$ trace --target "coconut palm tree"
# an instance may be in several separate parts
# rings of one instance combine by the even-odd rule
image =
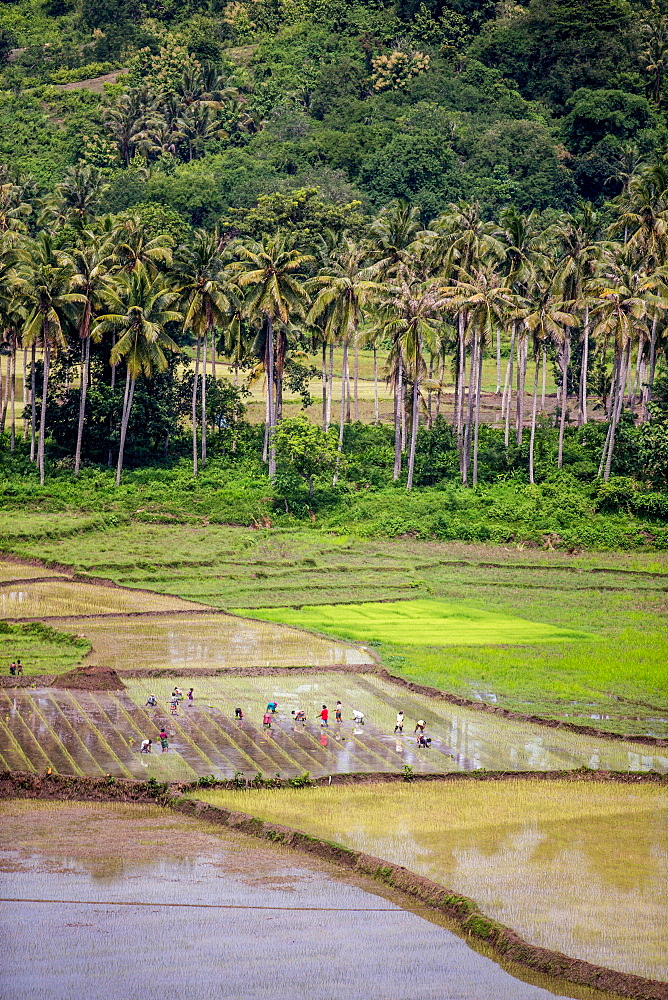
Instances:
[[[658,284],[655,274],[649,277],[638,271],[634,254],[628,247],[610,244],[604,250],[595,275],[586,285],[586,293],[592,296],[591,312],[595,321],[593,336],[602,344],[613,343],[614,354],[608,429],[598,473],[607,481],[610,475],[617,426],[621,415],[633,344],[648,336],[647,320],[650,309],[663,310],[668,309],[668,298],[650,293]]]
[[[42,232],[38,237],[23,244],[16,250],[17,264],[13,284],[25,315],[22,340],[27,347],[41,341],[43,349],[43,375],[37,462],[42,486],[45,478],[45,438],[47,401],[51,359],[54,352],[67,346],[66,333],[67,326],[74,320],[77,307],[85,307],[86,299],[81,293],[71,291],[71,271],[62,255],[55,250],[52,236]]]
[[[388,287],[379,304],[378,319],[385,333],[393,342],[392,353],[396,353],[404,362],[412,385],[411,396],[411,429],[408,464],[407,490],[412,490],[413,486],[416,446],[420,412],[420,385],[426,370],[424,351],[425,345],[435,341],[441,321],[441,314],[444,307],[444,297],[436,281],[408,283],[405,272],[400,283]]]
[[[244,311],[250,318],[261,321],[266,330],[264,360],[267,388],[267,414],[265,436],[268,458],[270,479],[274,477],[276,468],[275,449],[272,440],[272,432],[275,425],[275,347],[274,326],[277,321],[287,325],[291,317],[303,317],[308,303],[308,295],[300,272],[313,258],[297,249],[294,237],[278,233],[273,236],[264,236],[261,241],[238,242],[234,248],[235,259],[230,266],[232,276],[245,294]]]
[[[215,351],[214,327],[224,325],[226,315],[232,311],[232,303],[228,295],[220,236],[199,230],[188,245],[180,247],[174,261],[174,274],[179,292],[181,308],[184,314],[184,330],[191,330],[195,336],[196,352],[192,399],[193,475],[197,476],[197,417],[196,408],[200,355],[200,345],[203,345],[203,362],[201,374],[201,463],[206,464],[206,372],[208,343],[210,338],[212,351]]]
[[[582,315],[582,354],[580,370],[578,402],[578,428],[588,422],[587,382],[589,371],[590,326],[588,297],[583,294],[584,283],[592,276],[599,249],[596,241],[599,229],[599,216],[590,204],[584,203],[577,212],[561,218],[559,226],[558,245],[559,257],[556,268],[554,282],[556,298],[563,301],[570,300]],[[559,460],[560,468],[563,443],[563,419],[566,411],[569,379],[562,374],[562,387]],[[562,341],[566,353],[570,354],[570,333],[565,327]]]
[[[164,371],[168,364],[165,351],[176,352],[180,349],[164,329],[168,323],[182,321],[183,315],[173,308],[179,295],[161,276],[152,276],[144,265],[138,265],[129,273],[120,272],[104,292],[104,299],[108,311],[99,316],[91,334],[94,340],[110,330],[118,337],[111,351],[110,360],[113,367],[123,358],[126,364],[126,377],[115,485],[120,485],[123,466],[125,444],[137,378],[141,373],[148,379],[156,371]]]
[[[568,352],[570,345],[569,330],[578,325],[578,320],[571,310],[574,303],[555,300],[552,287],[550,283],[534,286],[534,297],[524,317],[524,323],[532,335],[532,352],[535,365],[532,402],[532,414],[529,455],[529,468],[530,482],[534,484],[534,458],[540,354],[545,344],[551,341],[561,346],[560,357],[562,361],[562,377],[564,386],[567,375]],[[560,423],[558,465],[562,465],[566,391],[562,395],[562,411]]]
[[[82,352],[80,383],[80,395],[74,473],[75,477],[79,476],[87,394],[90,378],[90,362],[91,322],[95,313],[102,307],[104,293],[108,287],[114,259],[114,244],[112,239],[107,236],[100,236],[90,231],[85,231],[82,235],[81,245],[61,257],[69,272],[70,288],[85,297],[85,303],[79,317],[78,330]]]
[[[468,485],[468,471],[471,460],[471,443],[473,435],[473,458],[472,485],[476,487],[478,478],[478,456],[479,422],[484,351],[498,327],[503,326],[508,318],[517,315],[521,300],[506,283],[506,279],[492,260],[484,264],[474,266],[471,272],[458,271],[459,276],[453,283],[442,288],[442,294],[450,309],[458,316],[466,312],[468,329],[471,335],[471,371],[469,385],[468,415],[463,445],[462,480],[464,485]]]
[[[364,310],[383,287],[371,278],[372,270],[368,265],[367,251],[346,236],[340,245],[330,254],[328,263],[319,274],[307,283],[307,288],[314,296],[314,301],[306,318],[308,323],[315,323],[323,319],[323,343],[333,343],[336,338],[343,344],[343,362],[339,440],[339,451],[342,451],[345,412],[348,354],[349,346],[352,341],[357,353],[359,327]]]

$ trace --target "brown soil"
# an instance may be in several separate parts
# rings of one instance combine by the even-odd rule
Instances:
[[[56,677],[52,683],[53,687],[64,689],[72,689],[88,691],[116,691],[124,689],[124,685],[118,674],[111,668],[92,665],[82,666]]]

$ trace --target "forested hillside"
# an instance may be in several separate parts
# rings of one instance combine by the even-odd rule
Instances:
[[[359,214],[400,196],[419,203],[425,222],[453,201],[478,199],[486,216],[512,202],[519,210],[570,209],[580,196],[598,203],[618,195],[638,163],[664,151],[666,134],[664,87],[668,33],[660,7],[642,0],[535,0],[526,6],[488,0],[406,0],[351,3],[340,0],[211,0],[142,4],[137,0],[21,0],[2,4],[0,54],[3,59],[0,158],[31,174],[42,193],[64,178],[67,165],[83,161],[102,169],[111,181],[101,208],[114,212],[142,203],[157,203],[177,212],[190,225],[226,223],[257,234],[265,219],[241,220],[260,194],[316,186],[339,210],[334,219],[359,226]],[[71,84],[125,69],[116,82],[78,89]],[[202,92],[213,98],[202,108]]]
[[[0,9],[0,455],[3,505],[109,509],[162,516],[267,524],[294,518],[397,534],[403,530],[455,538],[528,538],[551,544],[665,545],[668,472],[668,186],[667,141],[668,1],[534,0],[525,6],[487,0],[366,0],[183,0],[144,4],[136,0],[19,0]],[[424,491],[404,507],[396,488]]]

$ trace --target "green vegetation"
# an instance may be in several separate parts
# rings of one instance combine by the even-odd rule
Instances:
[[[411,538],[363,538],[311,529],[253,530],[192,523],[171,526],[134,521],[102,531],[92,518],[82,518],[81,532],[74,533],[72,516],[65,516],[61,539],[51,517],[46,518],[52,537],[45,537],[41,514],[32,516],[33,542],[26,537],[28,526],[23,518],[17,519],[17,537],[11,539],[12,514],[3,517],[4,547],[25,556],[70,565],[79,572],[228,609],[256,609],[250,615],[274,617],[267,609],[312,607],[308,621],[298,610],[287,610],[291,621],[335,634],[347,634],[340,626],[344,615],[356,614],[349,603],[407,599],[445,602],[448,606],[528,622],[551,633],[568,630],[591,636],[572,643],[561,640],[530,642],[524,634],[517,645],[472,646],[402,645],[393,635],[376,636],[376,630],[354,632],[363,644],[383,637],[384,641],[374,649],[390,672],[451,692],[518,710],[624,732],[663,734],[668,685],[664,590],[668,564],[664,553],[568,553],[521,546],[428,541]],[[334,605],[335,624],[323,619],[317,605]]]
[[[174,474],[170,516],[199,516],[177,492],[187,463],[213,480],[201,501],[214,520],[248,524],[313,519],[327,526],[392,535],[405,520],[411,532],[443,539],[540,540],[552,535],[564,546],[665,545],[668,397],[665,365],[668,282],[665,59],[668,15],[661,4],[530,0],[524,8],[456,0],[369,0],[365,2],[262,0],[214,5],[176,0],[155,10],[136,0],[19,1],[0,10],[0,240],[1,304],[0,466],[7,486],[0,501],[18,506],[37,479],[55,481],[53,500],[86,510],[88,491],[67,488],[88,471],[104,493],[111,465],[119,483],[125,467]],[[405,487],[425,494],[404,512],[395,490]],[[564,491],[578,499],[572,517],[561,516]],[[520,512],[521,528],[497,511],[500,503]],[[486,491],[468,502],[458,484]],[[621,522],[590,518],[620,512]],[[518,492],[507,505],[506,483]]]
[[[518,644],[565,639],[579,639],[589,637],[584,633],[559,629],[514,617],[508,617],[464,604],[429,600],[416,600],[397,603],[373,603],[307,606],[298,609],[282,608],[248,612],[252,616],[306,628],[376,645],[385,644],[432,646],[460,645]]]
[[[62,673],[77,665],[90,650],[90,643],[84,638],[59,631],[39,623],[21,624],[14,625],[0,621],[0,671],[6,676],[10,664],[18,659],[22,660],[24,676]],[[0,590],[0,602],[3,594]]]
[[[243,812],[395,863],[475,900],[483,913],[512,928],[533,943],[600,964],[656,978],[665,977],[663,864],[661,859],[668,799],[665,786],[603,784],[594,782],[549,783],[537,781],[471,782],[406,782],[274,791],[197,790],[192,796],[220,807]],[[632,919],[619,921],[621,907]]]

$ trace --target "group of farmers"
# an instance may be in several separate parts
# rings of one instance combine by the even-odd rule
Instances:
[[[427,748],[431,745],[431,738],[425,734],[426,722],[420,718],[415,725],[414,733],[417,737],[416,742],[418,747]],[[276,700],[270,700],[263,715],[263,728],[271,731],[272,721],[279,708]],[[169,703],[171,714],[177,714],[179,702],[185,700],[181,688],[174,687]],[[321,728],[329,728],[329,709],[324,703],[318,715]],[[307,720],[305,710],[292,710],[292,722],[305,725]],[[403,734],[404,720],[404,710],[399,710],[396,715],[395,734]],[[365,713],[353,708],[351,719],[357,725],[365,725]],[[163,753],[168,751],[168,735],[164,725],[158,737]],[[337,700],[335,710],[335,724],[340,725],[343,720],[343,709],[341,700]],[[145,738],[141,743],[140,753],[152,753],[152,739]],[[243,721],[244,713],[242,707],[235,707],[235,721]],[[145,704],[150,707],[157,707],[157,697],[151,693]],[[190,688],[187,695],[188,705],[192,705],[194,701],[194,689]]]

